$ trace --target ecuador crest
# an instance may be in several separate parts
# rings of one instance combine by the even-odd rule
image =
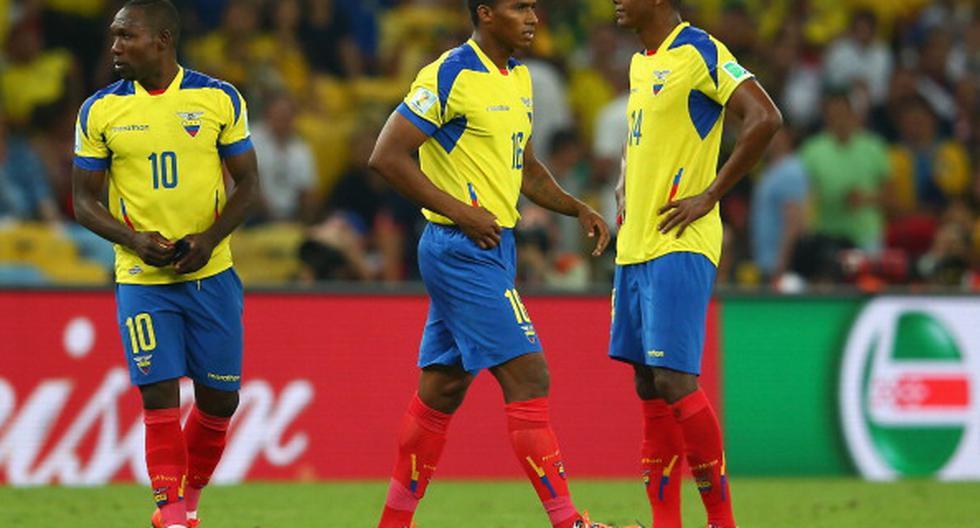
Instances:
[[[182,120],[181,125],[188,134],[193,138],[199,133],[202,123],[201,119],[205,112],[177,112],[177,114]]]

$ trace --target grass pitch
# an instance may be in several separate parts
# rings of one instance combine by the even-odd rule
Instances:
[[[980,483],[940,483],[920,480],[876,485],[851,479],[734,479],[735,512],[742,528],[844,528],[901,527],[962,528],[980,527]],[[387,488],[381,481],[308,484],[256,484],[208,489],[202,500],[202,528],[374,528]],[[153,506],[147,488],[123,485],[93,488],[0,488],[0,528],[146,528]],[[515,481],[486,482],[437,480],[430,488],[416,518],[420,528],[543,528],[549,525],[528,483]],[[593,518],[621,526],[641,521],[650,527],[649,511],[642,486],[636,481],[576,481],[571,484],[577,505],[591,510]],[[703,528],[704,515],[692,482],[684,482],[685,526]]]

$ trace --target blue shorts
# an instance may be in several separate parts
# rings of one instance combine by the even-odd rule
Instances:
[[[707,312],[716,274],[716,268],[707,257],[697,253],[676,252],[643,263],[616,267],[612,302],[613,310],[609,355],[614,359],[640,365],[659,367],[692,374],[700,374]]]
[[[241,281],[232,268],[205,279],[160,285],[116,284],[117,315],[132,383],[139,386],[187,376],[195,381],[219,390],[234,391],[240,388],[243,350],[243,290]]]
[[[422,368],[433,365],[459,366],[471,373],[499,365],[522,355],[542,351],[541,345],[529,316],[514,286],[516,271],[516,248],[513,231],[506,228],[501,234],[501,243],[492,250],[481,249],[457,228],[430,223],[425,229],[419,243],[419,265],[422,278],[430,297],[429,312],[421,343],[418,366]]]

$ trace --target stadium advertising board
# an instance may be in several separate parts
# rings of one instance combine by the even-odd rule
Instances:
[[[980,384],[980,304],[974,299],[887,297],[873,300],[861,312],[850,331],[843,360],[840,390],[841,417],[847,445],[861,474],[870,479],[889,480],[904,476],[933,476],[943,479],[980,479],[980,405],[975,394]]]
[[[725,301],[721,324],[725,415],[729,460],[733,473],[768,475],[849,475],[857,473],[869,479],[886,480],[907,476],[949,479],[980,479],[980,404],[975,393],[980,384],[980,300],[966,297],[883,297],[869,300],[840,298],[734,298]]]
[[[246,353],[242,402],[231,429],[228,449],[215,474],[215,482],[231,483],[249,479],[314,479],[387,478],[393,461],[396,429],[418,378],[414,362],[427,307],[425,297],[249,294],[245,303]],[[140,404],[124,366],[113,297],[110,292],[10,292],[0,292],[0,455],[0,482],[16,485],[94,485],[115,481],[146,481]],[[640,441],[640,407],[633,393],[631,370],[606,358],[610,304],[606,298],[534,297],[525,300],[549,358],[553,388],[552,413],[571,476],[638,476],[637,452]],[[480,376],[454,422],[438,477],[521,477],[507,439],[501,393],[489,375]],[[711,308],[705,376],[708,392],[717,399],[715,308]],[[190,384],[182,386],[184,414],[190,411]]]

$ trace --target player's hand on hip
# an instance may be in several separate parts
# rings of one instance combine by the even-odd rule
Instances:
[[[502,228],[497,222],[496,216],[484,207],[464,207],[454,220],[466,236],[483,249],[493,249],[500,243]]]
[[[583,229],[587,234],[589,238],[596,238],[596,245],[591,255],[597,257],[602,254],[608,245],[611,238],[609,229],[607,224],[600,214],[590,207],[584,206],[579,212],[578,219]]]
[[[659,224],[658,229],[662,234],[668,234],[672,229],[677,229],[676,237],[679,238],[690,224],[709,213],[715,207],[716,202],[703,193],[685,199],[673,201],[664,206],[658,211],[659,215],[668,214]]]
[[[191,273],[199,270],[207,264],[215,247],[216,243],[203,233],[184,236],[178,243],[182,244],[181,250],[175,259],[174,266],[177,273],[182,274]]]
[[[158,232],[150,232],[142,231],[135,233],[130,247],[139,257],[144,262],[152,266],[159,267],[164,266],[170,263],[173,257],[174,251],[174,244]]]

